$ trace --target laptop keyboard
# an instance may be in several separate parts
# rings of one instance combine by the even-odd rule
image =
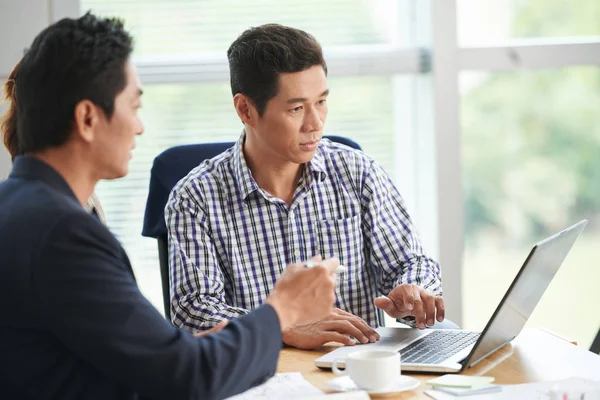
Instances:
[[[456,331],[456,332],[445,330],[443,331],[436,331],[416,341],[400,351],[402,363],[427,364],[439,364],[460,351],[476,342],[480,334],[475,332]]]

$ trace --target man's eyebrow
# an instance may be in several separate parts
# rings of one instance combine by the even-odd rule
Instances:
[[[307,98],[299,97],[301,98],[292,98],[287,100],[287,103],[290,104],[295,103],[299,103],[306,102],[307,100]],[[327,89],[321,93],[318,97],[320,97],[327,96],[329,93],[329,89]]]

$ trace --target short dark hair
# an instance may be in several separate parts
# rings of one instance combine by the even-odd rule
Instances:
[[[268,101],[278,93],[278,78],[280,73],[291,73],[303,71],[317,65],[321,65],[327,74],[327,68],[320,44],[313,36],[301,30],[276,24],[268,24],[246,30],[232,43],[227,52],[229,62],[231,90],[234,96],[238,93],[244,94],[252,101],[261,117]]]
[[[113,115],[115,98],[127,85],[125,67],[133,48],[131,35],[124,30],[122,21],[114,18],[98,18],[89,12],[77,19],[65,18],[44,29],[35,39],[23,58],[14,79],[14,93],[13,100],[16,106],[16,139],[19,155],[62,145],[67,141],[72,131],[75,107],[81,100],[89,100],[101,108],[109,120]]]

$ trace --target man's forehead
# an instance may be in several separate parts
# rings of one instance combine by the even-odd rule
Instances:
[[[299,81],[311,81],[317,79],[322,80],[326,80],[326,74],[321,66],[314,66],[305,70],[296,72],[280,72],[278,75],[278,80],[283,83],[291,83]]]
[[[137,71],[134,65],[129,61],[128,61],[125,69],[126,73],[127,85],[132,91],[136,96],[141,96],[143,93],[141,82],[138,75]]]
[[[314,98],[321,98],[327,96],[329,93],[329,89],[326,89],[320,92],[316,92],[311,90],[307,91],[304,91],[300,94],[288,94],[284,99],[287,103],[291,104],[295,103],[304,102],[310,100]]]
[[[125,99],[135,100],[141,97],[143,93],[143,89],[138,85],[134,83],[130,82],[128,82],[121,92],[117,94],[117,97],[122,97]]]
[[[327,95],[329,91],[327,85],[326,79],[316,78],[310,79],[288,80],[284,78],[279,81],[279,87],[278,94],[282,96],[286,100],[294,98],[306,98]]]
[[[135,99],[140,98],[143,94],[143,90],[139,81],[135,81],[128,84],[126,90],[129,94],[129,96]]]

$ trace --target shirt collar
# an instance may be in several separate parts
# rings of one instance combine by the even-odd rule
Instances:
[[[327,172],[325,164],[325,158],[324,154],[325,150],[324,150],[322,142],[320,142],[316,152],[312,160],[307,164],[310,172],[316,177],[318,181],[323,181],[327,175]]]
[[[249,194],[260,189],[254,178],[248,166],[243,153],[243,147],[245,140],[245,131],[242,131],[242,134],[234,146],[233,152],[234,168],[236,175],[236,181],[238,185],[238,189],[241,194],[243,199],[246,199]],[[323,181],[327,174],[325,163],[322,144],[320,143],[313,159],[307,163],[308,172],[313,174],[318,181]]]
[[[243,145],[245,141],[245,131],[243,131],[240,137],[234,146],[233,153],[234,169],[239,192],[241,193],[243,199],[245,200],[249,194],[259,189],[259,188],[248,166],[243,153]]]

